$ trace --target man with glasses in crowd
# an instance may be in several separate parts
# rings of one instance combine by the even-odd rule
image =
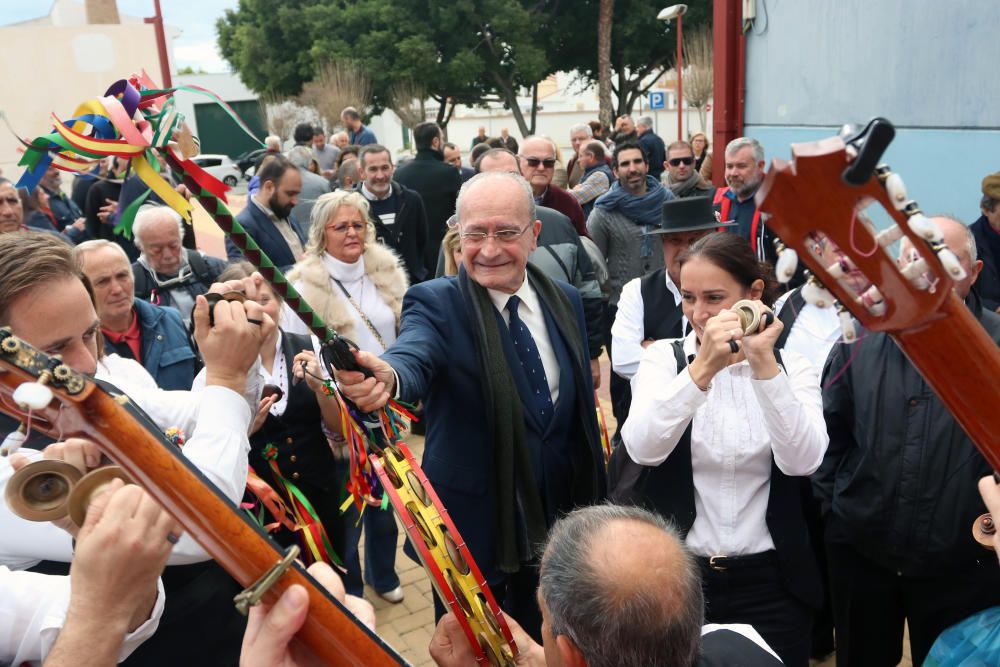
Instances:
[[[362,352],[356,356],[362,366],[373,371],[373,378],[354,371],[336,373],[344,394],[365,411],[379,409],[393,396],[407,402],[423,397],[428,423],[422,466],[505,610],[517,617],[536,640],[540,637],[540,614],[534,594],[538,581],[537,556],[532,547],[543,542],[556,517],[577,506],[597,503],[605,494],[604,464],[599,440],[583,310],[578,292],[569,285],[553,282],[527,260],[536,246],[541,224],[535,217],[532,189],[521,176],[501,171],[477,174],[463,186],[458,201],[458,220],[463,262],[458,276],[436,279],[411,287],[404,300],[399,338],[381,358]]]
[[[695,160],[693,147],[687,141],[675,141],[668,146],[664,166],[666,170],[661,178],[663,182],[676,197],[680,198],[713,196],[715,189],[712,185],[706,182],[694,168]]]
[[[554,209],[569,217],[574,227],[581,236],[588,236],[586,218],[580,204],[574,196],[564,189],[552,184],[556,166],[555,147],[551,139],[540,136],[531,136],[524,139],[519,155],[522,173],[531,185],[535,204]]]

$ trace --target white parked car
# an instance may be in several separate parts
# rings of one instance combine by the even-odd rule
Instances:
[[[228,186],[233,187],[243,178],[243,174],[237,166],[228,156],[219,154],[202,154],[191,159],[193,162]]]

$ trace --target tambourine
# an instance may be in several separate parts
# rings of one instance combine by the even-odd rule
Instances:
[[[513,667],[518,652],[515,642],[501,610],[463,540],[406,444],[399,443],[382,449],[383,455],[370,454],[369,459],[400,518],[410,540],[418,554],[424,567],[431,575],[431,581],[440,599],[454,613],[473,648],[477,649],[477,662],[499,667]]]

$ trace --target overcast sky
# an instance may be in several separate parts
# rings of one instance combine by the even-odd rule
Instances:
[[[173,55],[175,66],[181,68],[189,66],[195,69],[201,68],[208,72],[228,72],[228,66],[218,53],[216,46],[215,23],[227,8],[236,8],[239,0],[161,0],[161,8],[166,24],[180,28],[182,33],[174,42]],[[13,23],[47,15],[52,5],[52,0],[0,0],[0,24]],[[153,0],[118,0],[119,12],[126,15],[144,17],[153,15],[154,7]]]

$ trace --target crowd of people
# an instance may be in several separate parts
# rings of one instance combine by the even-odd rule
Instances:
[[[1000,489],[982,455],[889,335],[862,331],[854,343],[843,342],[837,312],[806,301],[801,271],[782,285],[775,279],[776,237],[754,201],[764,177],[764,147],[750,136],[733,139],[716,158],[719,188],[712,182],[712,153],[705,133],[665,143],[648,117],[571,126],[569,161],[551,136],[477,135],[464,156],[434,122],[413,127],[416,155],[401,164],[349,106],[336,133],[302,123],[287,146],[269,136],[237,219],[324,322],[357,344],[362,373],[324,367],[319,340],[228,239],[225,259],[200,252],[191,225],[151,194],[126,233],[118,222],[145,187],[118,157],[66,187],[53,167],[30,194],[0,176],[0,323],[24,341],[127,394],[159,429],[183,434],[182,454],[239,510],[248,508],[283,546],[301,543],[304,529],[323,536],[335,554],[319,553],[310,572],[368,626],[375,621],[364,587],[393,604],[405,600],[396,567],[397,525],[391,511],[344,509],[351,456],[332,382],[364,412],[396,399],[416,406],[425,440],[422,467],[506,614],[525,665],[807,665],[836,651],[837,667],[899,664],[907,624],[912,662],[941,658],[937,638],[1000,607],[1000,567],[967,533],[978,515],[1000,508]],[[289,643],[308,612],[305,591],[292,586],[275,606],[256,607],[247,623],[231,606],[240,587],[139,487],[114,483],[93,501],[83,527],[27,522],[0,505],[0,664],[136,664],[313,664]],[[977,222],[931,217],[967,274],[953,290],[1000,345],[1000,172],[984,178]],[[61,458],[85,473],[103,463],[95,444],[85,440],[53,441],[31,430],[19,454],[0,460],[0,487],[32,460]],[[475,655],[453,613],[436,601],[437,626],[428,652],[439,665],[474,665]],[[595,400],[605,353],[616,430],[605,461]],[[265,496],[309,509],[293,521],[266,513]],[[826,265],[851,262],[821,234],[813,252]],[[762,316],[755,328],[745,329],[734,307],[748,299]],[[843,279],[861,294],[872,283],[849,269]],[[237,292],[244,298],[216,302],[210,318],[208,295]],[[904,242],[898,261],[913,262],[915,249]],[[20,425],[2,416],[3,436]],[[178,192],[191,196],[166,168]]]

